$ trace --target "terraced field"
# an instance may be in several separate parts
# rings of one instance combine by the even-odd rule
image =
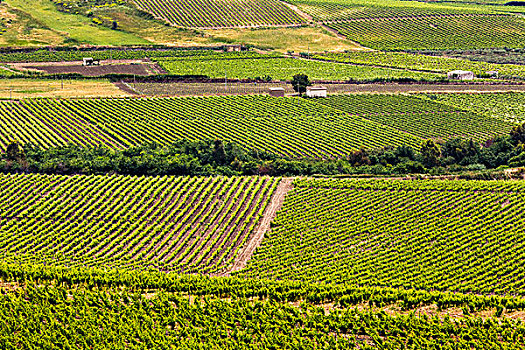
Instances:
[[[152,13],[156,17],[162,19],[175,26],[195,28],[210,28],[243,27],[261,26],[265,27],[274,26],[288,26],[297,25],[304,22],[303,18],[279,1],[273,0],[156,0],[134,0],[138,7],[145,11]]]
[[[429,290],[446,290],[468,293],[525,295],[523,259],[524,253],[525,218],[522,206],[525,188],[523,182],[487,181],[449,181],[313,180],[295,180],[294,188],[287,196],[283,206],[261,246],[240,276],[250,277],[342,283],[349,285],[402,287]]]
[[[77,266],[125,266],[130,267],[149,266],[178,271],[219,271],[229,267],[254,232],[280,180],[261,177],[245,178],[150,177],[98,176],[0,175],[0,235],[2,242],[0,253],[5,261],[45,261],[50,264]]]

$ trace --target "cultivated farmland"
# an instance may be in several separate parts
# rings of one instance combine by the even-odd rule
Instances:
[[[178,0],[134,0],[138,7],[153,14],[156,17],[165,20],[171,24],[176,26],[196,28],[213,28],[236,27],[262,26],[266,27],[271,26],[287,26],[296,25],[304,22],[304,20],[280,1],[272,0]]]
[[[0,208],[2,247],[0,251],[5,260],[32,261],[36,258],[54,264],[102,266],[149,266],[178,271],[217,271],[229,267],[255,230],[278,184],[278,180],[263,177],[243,178],[152,177],[146,178],[123,176],[91,176],[1,175],[0,179],[1,195]],[[24,196],[14,196],[15,192]]]
[[[461,49],[507,47],[518,48],[523,47],[525,43],[525,20],[516,16],[508,15],[457,15],[444,18],[437,16],[402,18],[391,18],[364,20],[352,20],[327,23],[329,27],[336,30],[349,39],[357,42],[364,46],[380,50],[395,50],[444,49]]]
[[[273,224],[273,228],[244,271],[243,276],[344,283],[348,284],[398,287],[480,293],[513,294],[525,295],[523,280],[523,237],[525,227],[522,206],[525,188],[523,182],[486,181],[392,181],[368,180],[296,180],[294,186]]]

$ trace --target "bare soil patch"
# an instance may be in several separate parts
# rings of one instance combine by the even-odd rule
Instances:
[[[115,74],[146,76],[162,74],[163,72],[162,68],[156,63],[139,60],[129,60],[125,61],[101,61],[100,65],[92,66],[83,66],[81,62],[53,62],[35,63],[13,64],[14,67],[21,70],[29,70],[43,72],[50,74],[79,74],[84,76],[93,77]]]
[[[283,178],[279,184],[272,197],[271,202],[264,212],[263,217],[253,236],[248,240],[246,247],[241,250],[234,262],[231,270],[232,272],[241,270],[244,267],[264,238],[264,234],[270,229],[270,225],[284,201],[286,195],[293,187],[293,178]]]

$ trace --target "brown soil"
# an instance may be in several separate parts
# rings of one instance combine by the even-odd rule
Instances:
[[[85,76],[93,77],[114,74],[120,74],[144,76],[156,75],[163,73],[162,68],[156,63],[147,63],[140,61],[101,61],[101,64],[97,66],[83,66],[81,62],[46,62],[43,64],[34,63],[28,64],[19,64],[16,66],[18,69],[44,72],[48,74],[71,74],[76,73]]]
[[[263,217],[254,235],[249,240],[245,248],[241,250],[241,251],[234,261],[233,266],[230,272],[239,271],[244,267],[264,238],[264,234],[270,229],[270,225],[284,201],[286,195],[293,187],[293,178],[286,178],[282,179],[273,196],[270,204],[266,209],[263,215]]]

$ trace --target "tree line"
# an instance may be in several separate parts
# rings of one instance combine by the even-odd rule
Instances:
[[[481,171],[525,166],[525,124],[513,127],[509,135],[494,137],[481,145],[470,139],[456,138],[441,142],[430,140],[424,141],[419,149],[408,146],[389,147],[371,150],[359,149],[340,159],[320,159],[302,158],[294,159],[255,149],[247,150],[236,143],[220,140],[208,140],[192,141],[183,139],[169,145],[150,143],[125,149],[111,149],[103,146],[93,147],[69,145],[45,149],[29,143],[24,145],[17,141],[10,142],[4,152],[0,153],[0,171],[7,173],[86,174],[165,175],[205,176],[222,175],[228,176],[245,175],[291,176],[363,174],[385,175],[394,174],[428,174],[436,175],[472,171]]]

